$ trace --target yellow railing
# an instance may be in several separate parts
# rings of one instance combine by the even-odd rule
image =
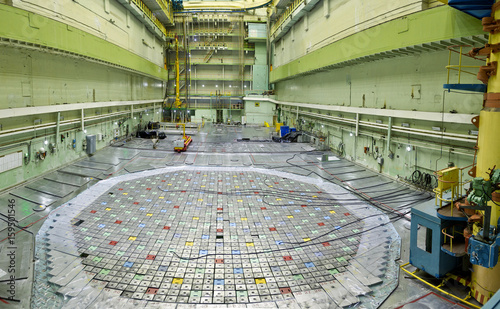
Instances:
[[[411,263],[406,263],[402,265],[399,268],[409,275],[415,278],[431,287],[444,294],[454,298],[466,304],[471,307],[476,308],[480,308],[480,307],[476,305],[469,302],[467,301],[472,297],[469,293],[466,297],[462,298],[461,298],[451,293],[447,292],[440,288],[445,285],[445,280],[440,284],[439,285],[435,285],[416,275],[416,273],[418,269],[412,272],[405,268]]]
[[[466,47],[472,47],[470,46],[450,46],[449,48],[448,46],[449,51],[449,55],[448,64],[445,68],[447,69],[447,84],[450,84],[450,72],[451,70],[458,71],[458,80],[457,84],[460,84],[461,80],[461,73],[465,73],[470,74],[475,76],[477,75],[477,71],[475,72],[471,72],[463,70],[463,68],[475,68],[479,69],[481,67],[479,66],[463,66],[462,63],[462,56],[467,54],[463,54],[463,48]],[[451,65],[452,52],[458,53],[459,55],[459,64],[457,65]],[[456,48],[459,47],[459,51],[458,51],[453,48]]]
[[[451,215],[453,216],[454,203],[457,199],[463,195],[463,186],[472,180],[465,181],[463,180],[464,170],[470,168],[473,164],[470,165],[465,167],[460,168],[456,167],[443,169],[434,173],[437,177],[438,181],[438,186],[433,190],[435,194],[436,198],[436,205],[442,208],[442,202],[446,202],[451,203]],[[452,199],[448,200],[442,197],[443,192],[451,189],[451,198]]]
[[[166,16],[167,16],[171,23],[175,23],[173,21],[173,13],[172,4],[170,1],[160,0],[156,0],[156,1],[162,9]]]
[[[147,17],[156,25],[165,36],[167,36],[167,32],[166,29],[162,23],[158,20],[147,6],[140,0],[131,0]],[[163,0],[159,0],[161,1]]]
[[[298,6],[304,2],[304,0],[296,0],[285,10],[287,11],[283,12],[271,28],[271,35],[273,35],[284,22],[298,7]]]
[[[455,237],[455,236],[453,235],[458,234],[463,236],[464,234],[459,232],[455,230],[455,225],[450,226],[452,227],[446,227],[441,230],[443,231],[441,231],[444,236],[443,241],[443,245],[447,243],[449,243],[450,247],[450,250],[448,250],[452,253],[456,253],[454,252],[453,251],[453,241]],[[451,235],[447,233],[447,229],[448,229],[451,228],[452,230]]]

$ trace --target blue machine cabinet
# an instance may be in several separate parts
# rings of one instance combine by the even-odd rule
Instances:
[[[442,278],[449,272],[460,265],[462,258],[450,255],[441,249],[444,239],[442,229],[450,226],[453,222],[448,221],[438,217],[435,204],[433,200],[415,206],[411,211],[410,256],[410,263],[414,266],[424,271],[437,278]]]

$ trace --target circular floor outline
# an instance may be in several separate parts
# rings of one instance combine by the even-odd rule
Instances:
[[[128,181],[144,177],[148,177],[164,173],[179,171],[207,171],[230,172],[257,172],[263,174],[271,175],[279,177],[290,177],[298,181],[307,181],[313,183],[319,187],[324,188],[328,191],[345,192],[343,189],[335,185],[311,178],[282,172],[252,168],[213,168],[191,167],[178,167],[174,168],[168,168],[122,176],[115,178],[102,181],[98,184],[68,203],[72,204],[73,214],[78,205],[81,207],[86,207],[80,202],[85,201],[86,204],[93,199],[94,201],[111,187],[119,183],[119,182]],[[366,205],[358,205],[351,211],[362,211],[365,215],[371,212],[376,214],[377,211]],[[368,239],[365,242],[361,241],[359,252],[367,252],[369,243],[374,240]],[[375,220],[377,218],[375,215],[369,219],[366,220],[371,221]],[[365,226],[376,224],[378,222],[373,222]],[[277,300],[272,298],[265,300],[268,301]]]

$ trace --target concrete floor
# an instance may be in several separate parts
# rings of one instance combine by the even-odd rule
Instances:
[[[0,221],[0,255],[15,247],[15,300],[3,300],[22,308],[113,308],[117,307],[212,308],[335,308],[348,306],[362,308],[395,308],[424,296],[422,302],[433,300],[426,287],[400,274],[398,266],[409,259],[409,211],[412,206],[432,199],[430,194],[418,191],[329,153],[318,151],[310,144],[284,144],[268,142],[273,132],[268,128],[208,125],[193,136],[193,143],[185,153],[173,153],[172,141],[180,136],[179,131],[169,132],[154,151],[150,140],[136,139],[117,143],[89,157],[3,193],[0,197],[3,206],[15,199],[17,226],[15,236],[8,239],[7,222]],[[0,265],[0,280],[8,280],[8,259],[1,258]],[[9,284],[0,287],[0,297],[8,297]],[[331,156],[328,161],[322,160],[324,154]]]

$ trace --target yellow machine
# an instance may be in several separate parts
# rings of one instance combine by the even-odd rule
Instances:
[[[180,125],[181,126],[183,127],[183,137],[174,141],[173,143],[174,145],[174,150],[177,152],[181,152],[186,151],[189,145],[192,141],[192,140],[191,136],[186,136],[185,131],[185,123],[181,123],[177,125],[177,127],[178,129]]]
[[[478,75],[478,79],[486,74],[489,78],[487,81],[488,88],[483,107],[477,120],[472,122],[478,127],[479,131],[477,146],[477,164],[474,177],[481,177],[486,180],[490,179],[490,170],[495,167],[500,169],[500,145],[498,136],[496,135],[500,130],[500,77],[497,72],[495,65],[495,70],[491,71],[491,64],[495,64],[500,60],[500,55],[496,49],[492,49],[489,55],[486,66],[482,67]],[[484,304],[496,292],[500,289],[500,263],[497,263],[494,267],[490,268],[477,265],[473,265],[471,283],[472,296],[481,303]],[[487,17],[483,18],[483,29],[490,31],[489,46],[494,46],[500,43],[500,34],[498,30],[497,22],[500,18],[500,12],[498,5],[493,5],[491,17]],[[490,219],[489,222],[482,222],[483,227],[497,226],[500,215],[500,202],[494,202],[495,196],[498,196],[499,191],[492,193],[493,197],[487,204],[491,209]]]
[[[487,303],[500,288],[500,156],[500,143],[497,135],[500,130],[500,77],[496,66],[500,60],[500,0],[496,0],[491,11],[491,15],[482,19],[483,30],[490,32],[489,42],[486,46],[472,49],[469,55],[473,56],[477,55],[488,56],[486,65],[480,67],[477,77],[483,84],[487,85],[487,91],[484,95],[483,108],[478,116],[472,118],[470,122],[478,128],[476,151],[477,164],[468,172],[471,177],[470,188],[465,199],[461,197],[461,188],[464,184],[461,179],[461,171],[454,167],[437,171],[439,185],[434,191],[436,195],[436,203],[439,207],[435,214],[422,204],[412,208],[412,225],[410,247],[410,263],[401,266],[402,270],[442,292],[463,302],[472,307],[479,308],[478,306],[467,301],[471,296],[481,304]],[[446,280],[459,278],[450,273],[460,266],[462,257],[470,262],[472,269],[469,278],[457,280],[470,288],[470,293],[464,299],[446,292],[440,288]],[[437,287],[415,274],[419,268],[437,278],[443,278],[443,282]],[[424,226],[426,233],[426,248],[418,248],[418,226]],[[451,190],[451,200],[443,199],[443,191]],[[418,269],[412,272],[405,268],[410,264]],[[442,200],[450,204],[442,207]]]

